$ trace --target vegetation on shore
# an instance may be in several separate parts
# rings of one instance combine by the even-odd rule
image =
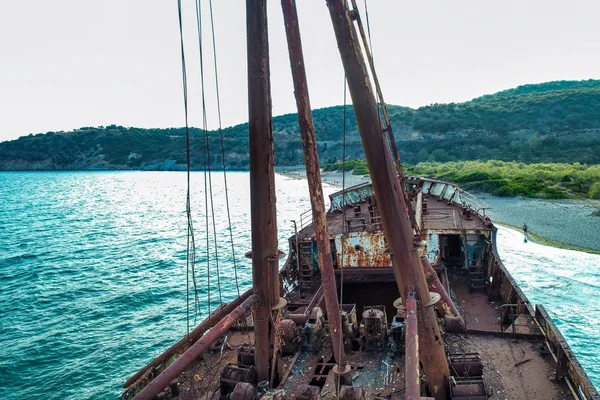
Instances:
[[[576,162],[572,164],[560,163],[538,163],[528,164],[517,162],[506,162],[494,160],[484,161],[476,161],[440,163],[421,163],[406,168],[406,174],[436,177],[458,183],[467,190],[478,190],[501,196],[517,196],[555,199],[568,198],[581,198],[600,199],[600,165],[590,166]]]
[[[423,162],[445,162],[465,160],[490,160],[517,161],[525,163],[545,163],[550,162],[592,164],[600,164],[600,80],[562,81],[523,86],[474,99],[463,103],[435,104],[415,109],[392,105],[388,106],[401,158],[405,163],[416,164]],[[0,143],[0,170],[73,169],[185,169],[185,128],[153,129],[131,128],[111,125],[98,127],[86,127],[70,132],[51,132],[27,135],[16,140]],[[332,164],[342,158],[344,113],[342,105],[312,111],[321,162]],[[289,166],[303,163],[303,154],[296,113],[273,117],[274,140],[276,165]],[[248,146],[248,123],[222,129],[224,139],[225,167],[231,169],[247,169],[249,165]],[[205,140],[209,143],[210,161],[213,168],[222,167],[220,132],[191,128],[192,169],[203,169]],[[354,114],[349,105],[346,120],[346,159],[365,158]]]
[[[520,196],[532,198],[544,198],[553,199],[576,198],[600,199],[600,165],[591,165],[576,163],[571,164],[561,163],[539,163],[527,164],[520,162],[507,162],[496,160],[486,161],[465,161],[441,163],[435,162],[427,162],[404,166],[405,175],[421,176],[440,179],[460,184],[466,190],[482,191],[500,196]],[[352,160],[346,162],[344,168],[340,162],[325,166],[324,171],[347,170],[353,170],[355,175],[365,175],[370,173],[365,160]]]

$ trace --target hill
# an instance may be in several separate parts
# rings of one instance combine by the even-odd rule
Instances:
[[[402,160],[410,165],[425,161],[442,162],[461,160],[493,160],[530,162],[600,163],[600,80],[560,81],[520,86],[516,88],[480,97],[464,103],[434,104],[416,109],[390,105],[389,110]],[[131,128],[112,125],[104,127],[86,127],[70,132],[47,132],[0,143],[0,170],[104,169],[185,169],[185,128],[153,129]],[[336,106],[313,111],[321,163],[333,163],[342,157],[343,106]],[[273,117],[277,165],[295,165],[304,163],[296,113]],[[223,129],[226,168],[248,169],[248,150],[247,123]],[[363,151],[352,109],[349,105],[347,116],[347,159],[363,158]],[[203,165],[205,134],[200,129],[192,128],[191,133],[192,168],[201,169]],[[222,167],[221,146],[218,131],[208,131],[207,136],[212,168]]]

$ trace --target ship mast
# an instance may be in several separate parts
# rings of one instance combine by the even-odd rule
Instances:
[[[412,225],[401,198],[401,185],[393,162],[388,143],[384,139],[378,109],[357,34],[350,15],[343,0],[326,0],[329,10],[348,84],[372,182],[383,224],[398,287],[405,305],[409,291],[414,290],[419,306],[418,336],[420,341],[419,350],[419,358],[423,366],[426,379],[436,400],[447,399],[447,381],[449,377],[449,370],[439,328],[431,302],[430,295],[418,252],[418,247],[414,244]]]
[[[259,382],[269,380],[269,357],[271,318],[270,313],[280,300],[279,293],[278,248],[274,170],[274,149],[272,125],[269,56],[266,0],[246,0],[247,28],[249,130],[250,166],[250,189],[252,240],[252,272],[254,293],[260,296],[260,303],[254,310],[255,352],[255,363]]]
[[[295,0],[281,0],[283,12],[291,67],[298,113],[298,117],[306,167],[306,174],[308,182],[315,233],[327,312],[327,318],[330,331],[334,356],[339,372],[344,364],[344,349],[342,343],[340,306],[338,300],[330,239],[327,225],[326,214],[314,128],[309,96]]]

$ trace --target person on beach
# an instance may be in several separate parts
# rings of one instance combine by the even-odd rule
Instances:
[[[522,228],[524,233],[524,242],[527,242],[528,231],[528,227],[526,223],[524,223]]]

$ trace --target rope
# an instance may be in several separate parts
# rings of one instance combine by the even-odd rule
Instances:
[[[368,9],[367,4],[367,0],[364,0],[365,14],[367,25],[367,29],[369,41],[369,45],[371,53],[371,56],[374,62],[373,48],[372,44],[370,27]]]
[[[181,57],[183,94],[185,121],[186,143],[187,173],[186,213],[187,219],[187,234],[186,257],[186,315],[187,335],[189,339],[190,325],[190,309],[189,304],[190,290],[190,266],[193,274],[195,263],[195,242],[192,219],[191,210],[190,179],[191,162],[190,147],[190,141],[188,115],[187,77],[182,22],[181,0],[178,0],[178,11]]]
[[[210,258],[210,249],[209,208],[207,165],[207,163],[210,164],[210,154],[208,146],[208,137],[206,117],[206,105],[205,101],[203,60],[202,41],[201,8],[199,0],[195,0],[198,39],[200,64],[201,90],[201,96],[202,114],[203,118],[202,123],[202,130],[204,134],[203,159],[204,190],[205,196],[205,217],[206,239],[207,280],[207,294],[209,319],[210,321],[211,309]]]
[[[209,139],[207,126],[206,109],[204,93],[205,93],[203,71],[202,52],[201,55],[202,90],[203,116],[203,127],[206,135],[207,145],[208,171],[210,200],[211,206],[211,211],[213,230],[213,235],[215,251],[215,263],[217,274],[217,283],[219,294],[219,300],[220,304],[223,304],[222,295],[220,275],[217,239],[214,205],[214,200],[212,188],[212,174],[211,167]],[[202,49],[201,35],[200,37],[200,49]],[[198,26],[201,32],[201,25]]]
[[[211,312],[210,289],[211,291],[210,278],[209,223],[209,219],[212,219],[213,237],[214,245],[215,263],[217,275],[217,284],[220,304],[223,304],[220,275],[219,259],[218,254],[218,242],[217,237],[212,185],[212,178],[209,137],[208,133],[207,120],[205,90],[203,55],[202,36],[202,23],[201,4],[200,0],[195,0],[196,10],[200,64],[202,112],[203,119],[202,126],[204,133],[204,171],[206,220],[207,238],[207,275],[209,307],[209,317]],[[210,216],[209,218],[208,206],[210,200]]]
[[[219,84],[217,62],[216,44],[213,13],[212,0],[209,0],[211,26],[213,53],[216,94],[219,130],[221,149],[223,174],[224,180],[226,205],[229,230],[233,262],[235,281],[238,298],[240,293],[234,243],[232,231],[230,208],[228,195],[227,172],[226,174],[225,155],[221,114],[220,99]]]
[[[372,62],[374,66],[374,55],[372,43],[370,26],[369,17],[368,11],[367,0],[364,0],[365,14],[366,21],[367,25],[367,32],[369,44],[368,43],[369,51],[365,50],[365,54],[368,58],[369,54]],[[379,117],[378,120],[379,128],[383,135],[382,126],[382,120],[381,122],[382,114],[382,99],[377,96],[378,100],[377,108]],[[372,75],[375,73],[373,67]],[[373,81],[375,77],[373,75]],[[358,13],[358,8],[357,11]],[[385,139],[385,134],[384,137]]]

